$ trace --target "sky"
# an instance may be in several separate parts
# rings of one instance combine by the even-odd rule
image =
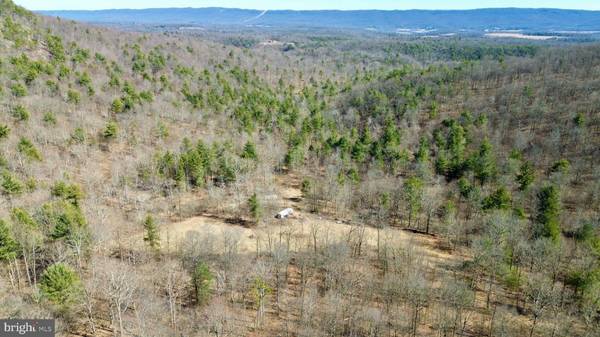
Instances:
[[[398,9],[464,9],[510,7],[582,9],[591,10],[600,10],[600,0],[492,0],[420,0],[416,1],[388,0],[342,0],[338,1],[324,0],[183,0],[122,0],[118,1],[78,0],[12,0],[16,3],[30,10],[54,10],[63,9],[82,10],[122,8],[136,8],[195,7],[221,7],[255,9],[283,9],[306,10],[329,9],[351,10],[358,9],[383,9],[387,10]]]

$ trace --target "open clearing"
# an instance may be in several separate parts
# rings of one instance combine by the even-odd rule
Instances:
[[[512,38],[516,39],[539,40],[547,40],[559,38],[558,36],[552,36],[530,35],[521,33],[507,32],[496,32],[494,33],[486,33],[485,36],[493,38]]]
[[[273,219],[258,226],[240,219],[232,218],[219,214],[204,213],[181,220],[160,225],[161,246],[164,251],[177,252],[187,239],[195,238],[199,242],[208,243],[218,250],[223,248],[224,244],[223,240],[235,240],[240,254],[251,254],[269,249],[269,246],[280,240],[288,240],[293,249],[298,251],[314,249],[314,245],[323,246],[340,241],[353,242],[360,241],[364,251],[376,251],[378,244],[396,247],[409,248],[422,258],[431,267],[458,263],[463,257],[457,252],[450,253],[440,248],[441,244],[438,237],[404,230],[397,227],[385,227],[379,231],[375,228],[362,225],[351,221],[331,218],[325,215],[311,213],[305,210],[301,193],[293,177],[285,177],[275,178],[278,188],[276,197],[280,205],[294,208],[294,215],[287,219]],[[143,234],[140,227],[140,232],[127,238],[131,247],[143,248]]]

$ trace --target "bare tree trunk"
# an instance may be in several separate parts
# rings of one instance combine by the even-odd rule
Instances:
[[[377,228],[377,255],[378,259],[381,259],[380,250],[380,231],[381,229],[379,223],[376,228]]]
[[[25,248],[23,246],[23,259],[25,267],[27,278],[27,279],[29,286],[32,286],[32,279],[29,268],[27,257],[27,253]]]
[[[313,248],[315,255],[317,252],[317,242],[318,232],[318,228],[314,223],[311,228],[311,235],[313,243]]]
[[[15,268],[16,281],[17,285],[17,289],[20,290],[21,288],[21,277],[18,263],[16,257],[16,255],[13,260]]]
[[[111,310],[114,322],[114,316],[116,316],[120,336],[124,336],[123,317],[122,319],[123,314],[129,307],[129,303],[135,290],[135,286],[129,278],[127,274],[122,271],[117,271],[115,272],[111,272],[109,278],[107,293],[111,300]]]
[[[278,317],[280,313],[280,273],[279,266],[277,266],[276,269],[276,306]]]
[[[486,298],[486,309],[490,309],[489,308],[492,292],[493,286],[495,278],[496,272],[496,263],[494,263],[491,267],[491,275],[489,276],[488,287]]]
[[[529,337],[532,337],[534,332],[534,330],[536,326],[538,317],[536,316],[538,315],[534,315],[534,319],[533,320],[531,329],[529,335]]]
[[[301,285],[300,292],[300,304],[301,302],[300,309],[300,319],[301,321],[304,317],[304,303],[305,299],[306,279],[306,274],[305,270],[306,266],[303,260],[301,263],[300,276],[301,274],[300,285]]]
[[[181,279],[180,275],[177,270],[169,269],[167,277],[165,284],[165,288],[167,295],[169,308],[170,318],[170,322],[173,329],[177,330],[177,301],[181,294]]]
[[[85,306],[88,322],[93,335],[96,335],[96,327],[93,308],[92,297],[87,289],[86,290],[84,286]]]
[[[145,330],[145,323],[143,318],[140,314],[140,311],[136,304],[134,304],[133,307],[134,312],[135,312],[137,323],[138,328],[138,332],[139,336],[144,336],[146,335]]]
[[[412,336],[415,337],[417,332],[418,323],[419,317],[419,307],[415,305],[412,325]]]
[[[12,288],[15,289],[16,285],[14,272],[12,267],[12,263],[9,263],[8,267],[8,271],[9,277],[11,284]]]
[[[36,258],[37,260],[36,254],[36,250],[35,245],[33,245],[32,250],[32,264],[33,280],[34,284],[37,284],[37,271]]]
[[[497,309],[497,305],[494,304],[492,314],[490,320],[489,330],[488,335],[489,337],[493,337],[493,330],[495,317]]]
[[[123,332],[123,327],[122,312],[119,305],[119,308],[117,308],[117,318],[119,326],[119,334],[121,337],[124,335]]]
[[[258,259],[260,255],[260,238],[257,232],[254,233],[254,234],[256,237],[256,259]]]

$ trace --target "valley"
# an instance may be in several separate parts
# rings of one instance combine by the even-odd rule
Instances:
[[[442,12],[434,28],[435,12],[302,12],[206,9],[161,9],[106,12],[32,12],[8,0],[0,0],[0,318],[54,318],[58,336],[306,336],[374,337],[379,336],[593,337],[600,335],[600,60],[595,11],[500,9]],[[447,23],[457,16],[474,18],[468,32]],[[498,18],[498,13],[527,16],[529,28],[514,27],[514,17]],[[386,16],[409,14],[405,25],[387,22]],[[498,29],[487,30],[493,16],[502,23]],[[320,18],[320,26],[304,25],[307,18]],[[206,21],[200,24],[186,17],[192,14]]]

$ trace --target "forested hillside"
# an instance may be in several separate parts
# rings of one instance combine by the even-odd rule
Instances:
[[[208,39],[177,32],[151,33],[125,32],[36,15],[5,0],[0,3],[0,318],[56,318],[61,336],[600,336],[600,44],[515,44],[463,39],[368,39],[363,36],[307,34],[301,43],[240,43],[246,36]],[[293,208],[293,215],[282,220],[273,217],[284,208]]]

